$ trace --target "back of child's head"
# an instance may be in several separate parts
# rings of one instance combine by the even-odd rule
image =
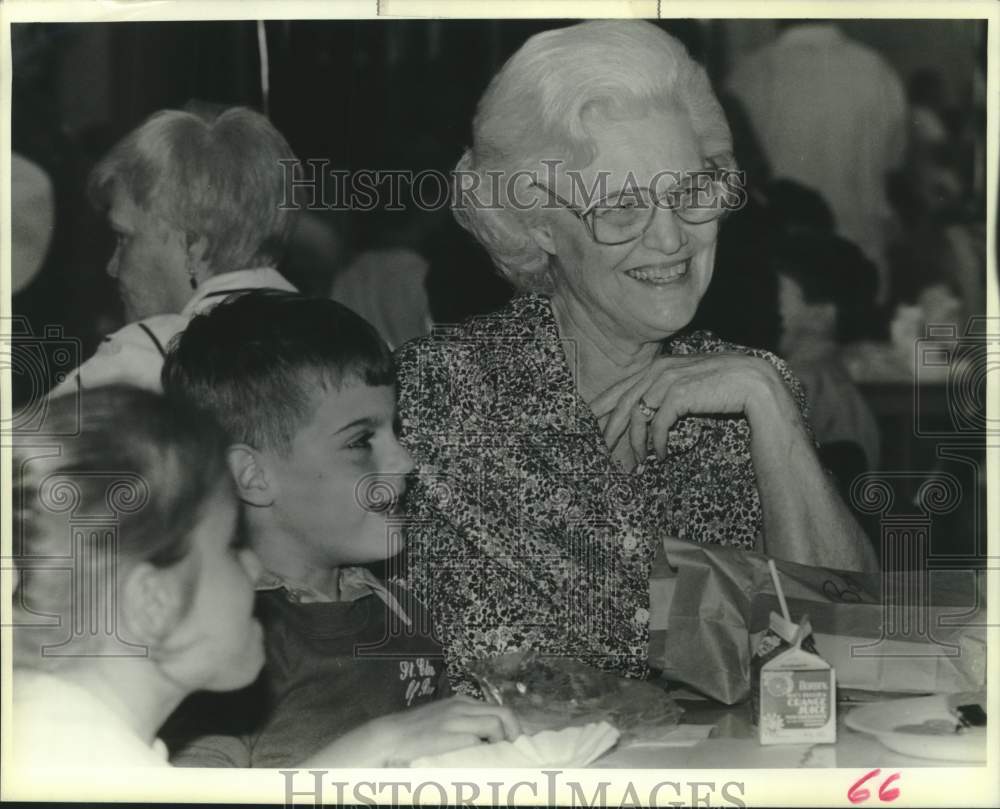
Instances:
[[[772,267],[780,275],[784,275],[797,283],[807,304],[833,303],[837,311],[835,334],[831,335],[840,342],[847,343],[867,336],[877,318],[876,295],[878,279],[876,266],[852,242],[832,234],[803,232],[776,240],[772,248]]]
[[[43,648],[64,643],[70,626],[88,627],[92,616],[79,614],[80,609],[115,603],[115,587],[134,563],[145,562],[165,568],[185,559],[191,547],[191,532],[204,515],[207,501],[229,482],[224,460],[225,437],[212,421],[187,409],[171,405],[162,397],[134,388],[112,385],[52,399],[46,403],[45,428],[50,437],[15,434],[13,456],[13,550],[18,573],[15,595],[15,658],[20,665],[51,667],[69,658],[43,654]],[[76,638],[78,647],[92,651],[109,639],[91,631],[90,636]],[[58,617],[58,624],[38,621],[38,615]]]
[[[312,418],[319,393],[352,384],[383,386],[396,384],[392,354],[373,326],[353,311],[329,299],[313,298],[294,293],[263,290],[240,294],[195,317],[172,344],[163,369],[163,385],[168,398],[210,413],[223,427],[231,443],[244,443],[256,449],[288,453],[298,430]]]

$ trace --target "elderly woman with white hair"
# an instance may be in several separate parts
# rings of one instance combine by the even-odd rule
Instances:
[[[285,200],[286,173],[296,159],[285,139],[262,114],[237,106],[212,117],[169,109],[154,114],[115,145],[90,173],[89,188],[93,201],[105,209],[118,243],[106,270],[117,282],[127,325],[105,338],[95,354],[53,390],[56,395],[78,388],[121,383],[161,392],[160,374],[167,345],[194,315],[238,291],[262,288],[295,289],[275,268],[289,236],[291,219]]]
[[[473,144],[458,163],[455,215],[489,251],[496,266],[524,292],[501,311],[412,342],[399,351],[402,439],[418,463],[419,478],[409,491],[408,583],[431,608],[456,687],[468,691],[470,660],[522,649],[572,656],[629,676],[647,675],[648,579],[655,548],[663,536],[752,549],[795,562],[858,570],[877,567],[872,548],[820,464],[805,416],[802,390],[784,363],[773,354],[723,342],[709,333],[685,331],[710,281],[721,215],[739,202],[728,126],[704,72],[678,42],[649,22],[587,22],[534,36],[502,67],[481,99],[473,125]]]

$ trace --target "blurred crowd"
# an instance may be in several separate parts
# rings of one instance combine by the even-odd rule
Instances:
[[[935,68],[920,68],[905,78],[871,48],[849,38],[834,23],[782,24],[773,41],[719,70],[718,45],[707,26],[683,20],[663,24],[684,42],[694,57],[708,63],[734,133],[738,163],[746,173],[749,202],[723,225],[714,281],[691,328],[708,328],[728,340],[784,352],[802,376],[822,357],[838,381],[906,380],[912,377],[912,345],[930,323],[953,323],[961,334],[969,317],[985,312],[985,35],[980,35],[975,69],[961,93]],[[112,282],[102,272],[112,246],[101,215],[85,197],[85,177],[115,136],[107,124],[70,132],[58,113],[59,45],[71,33],[53,26],[25,25],[14,27],[15,69],[13,119],[15,217],[14,310],[38,331],[40,324],[56,324],[88,354],[122,321]],[[476,242],[455,224],[447,210],[411,210],[299,212],[291,244],[280,269],[297,287],[312,294],[329,294],[366,314],[394,347],[441,324],[499,308],[515,293]],[[470,92],[449,91],[456,108],[433,98],[429,84],[445,77],[430,69],[413,76],[397,95],[396,106],[421,106],[420,126],[381,135],[381,161],[395,169],[449,171],[463,142],[471,104],[482,82],[470,67]],[[274,95],[306,56],[291,57],[303,43],[301,31],[273,25]],[[282,112],[291,102],[274,97],[276,123],[293,145],[318,143],[322,133],[299,134],[303,122]],[[523,36],[512,22],[504,41],[491,43],[495,61],[516,48]],[[379,49],[355,32],[353,60],[372,61]],[[404,58],[388,38],[380,51],[389,62]],[[452,50],[457,37],[428,46],[440,52]],[[218,106],[188,99],[188,110]],[[244,69],[233,81],[249,93]],[[388,121],[402,119],[400,110],[380,113]],[[356,166],[360,158],[348,153],[342,163]]]

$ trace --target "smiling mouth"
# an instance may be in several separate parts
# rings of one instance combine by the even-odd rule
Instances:
[[[674,283],[687,277],[690,271],[691,259],[668,266],[660,265],[651,268],[637,268],[628,270],[624,273],[633,279],[650,285],[659,286]]]

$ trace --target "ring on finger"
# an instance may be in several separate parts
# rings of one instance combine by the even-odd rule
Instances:
[[[657,411],[657,408],[650,407],[643,398],[640,398],[636,406],[640,414],[648,421],[652,420]]]

